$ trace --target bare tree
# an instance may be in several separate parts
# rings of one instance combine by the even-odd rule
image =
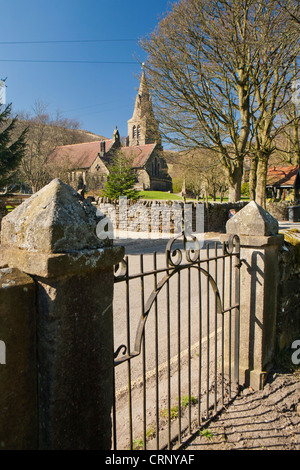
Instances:
[[[300,25],[300,6],[299,2],[295,2],[294,0],[277,0],[278,5],[286,12],[288,17],[290,18],[291,22],[295,23],[296,25]]]
[[[187,188],[191,188],[195,193],[198,189],[198,195],[204,195],[207,203],[209,195],[215,202],[218,194],[220,196],[220,200],[222,201],[224,194],[228,189],[228,186],[224,172],[224,168],[220,163],[216,162],[215,155],[206,150],[205,154],[200,151],[195,151],[190,158],[190,169],[187,175],[186,180]]]
[[[33,193],[41,188],[53,178],[59,176],[63,179],[67,180],[67,160],[64,166],[59,167],[48,164],[48,157],[56,146],[70,144],[78,142],[78,135],[74,132],[79,126],[79,122],[64,118],[58,111],[53,120],[47,110],[48,106],[38,100],[33,107],[33,116],[25,113],[19,114],[24,126],[28,127],[27,138],[27,151],[21,162],[20,171],[23,180],[31,186]]]
[[[300,80],[297,80],[297,69],[298,71],[297,61],[295,61],[292,68],[293,70],[294,82],[292,88],[292,99],[289,99],[284,107],[279,114],[279,125],[282,129],[275,141],[276,147],[276,152],[279,158],[282,162],[294,165],[300,165],[300,131],[299,127],[300,123]]]
[[[249,43],[251,39],[251,31],[254,26],[255,15],[251,9],[255,1],[230,1],[186,0],[174,5],[173,9],[161,23],[149,39],[145,40],[142,45],[149,55],[147,65],[151,88],[157,105],[157,113],[162,125],[164,137],[179,147],[192,147],[205,148],[215,152],[216,158],[220,160],[227,175],[230,189],[230,200],[240,200],[240,191],[243,169],[243,161],[247,151],[247,146],[250,129],[250,107],[249,103],[251,90],[249,71],[252,64],[252,58],[249,52]]]
[[[279,158],[282,163],[286,163],[294,165],[300,165],[300,131],[299,127],[300,123],[300,116],[294,104],[292,102],[288,108],[284,112],[284,119],[290,123],[290,125],[284,127],[276,142],[276,152]]]
[[[184,0],[176,3],[149,38],[141,43],[148,56],[147,68],[151,90],[164,137],[178,147],[211,149],[222,164],[228,180],[230,201],[240,199],[244,157],[254,150],[258,170],[257,189],[259,201],[263,202],[263,177],[266,173],[268,158],[272,149],[270,142],[277,112],[283,104],[291,82],[291,76],[281,70],[290,64],[295,50],[295,37],[287,21],[287,13],[276,4],[267,0]]]
[[[267,8],[267,2],[261,2],[261,8],[258,13],[258,22],[253,34],[253,39],[257,46],[257,53],[250,70],[250,77],[253,88],[253,92],[251,104],[251,112],[252,138],[250,146],[253,157],[253,163],[257,163],[256,176],[256,189],[255,199],[261,206],[265,207],[267,169],[270,156],[275,151],[278,138],[292,123],[293,119],[280,119],[283,110],[289,106],[292,97],[291,88],[297,76],[297,68],[292,67],[299,53],[299,41],[298,36],[289,19],[285,10],[280,8]]]
[[[216,160],[214,152],[207,150],[193,149],[195,150],[184,151],[180,153],[180,159],[178,159],[178,154],[170,154],[167,162],[178,168],[180,174],[183,175],[184,183],[187,190],[192,192],[197,198],[205,196],[207,201],[210,195],[214,201],[219,193],[221,200],[228,189],[226,178],[223,167],[220,161]]]

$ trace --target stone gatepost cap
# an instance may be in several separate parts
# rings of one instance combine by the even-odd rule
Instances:
[[[278,234],[279,227],[278,222],[272,215],[252,200],[251,202],[238,212],[233,218],[229,219],[226,225],[226,234],[235,234],[240,236],[244,235],[249,236],[274,236]]]
[[[96,226],[101,219],[96,214],[96,209],[90,202],[85,200],[71,187],[58,179],[54,179],[48,185],[44,187],[2,219],[1,238],[1,244],[30,252],[46,253],[67,253],[100,248],[111,244],[111,241],[100,240],[96,234]]]

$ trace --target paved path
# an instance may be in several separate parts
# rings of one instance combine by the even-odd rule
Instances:
[[[114,244],[124,246],[126,255],[148,254],[152,253],[155,251],[158,253],[165,253],[166,248],[170,237],[163,237],[165,238],[153,239],[145,239],[137,238],[135,239],[131,238],[120,240],[115,241]],[[197,237],[202,248],[208,243],[214,242],[219,240],[220,232],[209,232],[211,233],[199,234],[195,234]]]
[[[181,349],[185,350],[188,346],[188,330],[186,326],[188,322],[188,303],[190,297],[191,309],[191,324],[198,325],[199,319],[198,305],[199,301],[198,271],[192,270],[190,274],[190,288],[188,288],[188,273],[185,269],[180,276],[180,289],[178,293],[178,277],[171,278],[169,282],[170,342],[172,356],[176,354],[177,347],[178,323],[177,315],[178,309],[178,299],[180,298]],[[132,350],[135,340],[135,336],[142,309],[142,291],[141,278],[129,281],[129,293],[126,294],[126,282],[116,283],[114,287],[114,336],[115,350],[122,344],[127,344],[126,297],[129,301],[130,321],[130,341]],[[167,335],[168,324],[167,319],[167,293],[165,285],[158,296],[157,300],[158,320],[155,324],[155,304],[151,309],[147,320],[146,329],[147,367],[154,368],[155,362],[154,339],[157,335],[160,363],[166,361]],[[143,252],[143,271],[151,273],[153,269],[153,251],[157,251],[157,268],[162,269],[166,268],[165,249],[165,243],[148,246],[139,246],[135,245],[126,247],[130,275],[141,273],[140,260],[140,253]],[[206,334],[207,322],[207,284],[202,278],[201,287],[202,309],[202,334],[204,339]],[[144,277],[143,288],[144,305],[154,290],[154,275]],[[194,326],[191,336],[192,345],[199,340],[199,332]],[[126,378],[121,371],[116,379],[117,387],[121,387]],[[132,371],[134,380],[141,374],[142,363]],[[210,316],[210,330],[213,331],[215,318],[212,312]],[[210,265],[211,274],[214,276],[215,265],[211,260]],[[157,282],[161,281],[166,273],[158,273]],[[213,306],[214,296],[210,290],[210,301]],[[200,256],[205,257],[205,249]]]
[[[121,245],[125,247],[125,253],[129,255],[132,254],[138,254],[142,253],[147,254],[152,253],[155,251],[158,253],[164,253],[168,242],[170,237],[165,237],[158,239],[151,239],[131,238],[120,240],[115,241],[115,245]],[[199,234],[195,234],[201,243],[205,244],[211,242],[218,241],[220,236],[220,232],[211,232],[209,233]],[[300,222],[279,221],[279,231],[294,228],[300,230]]]
[[[274,371],[269,374],[269,378],[263,390],[255,391],[248,387],[218,416],[204,429],[195,433],[193,437],[185,447],[188,451],[211,450],[300,450],[300,377],[299,372],[293,374]]]

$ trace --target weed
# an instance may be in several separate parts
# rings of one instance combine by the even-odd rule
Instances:
[[[187,395],[181,398],[181,406],[184,408],[188,406],[189,404],[194,405],[197,403],[197,399],[193,396],[192,395],[189,399],[189,396]]]
[[[156,432],[155,427],[156,426],[152,425],[146,430],[146,436],[147,440],[149,440],[153,438],[154,437],[155,437]]]
[[[193,396],[190,397],[187,395],[183,397],[181,397],[181,408],[183,409],[187,407],[188,407],[189,403],[192,405],[193,405],[197,403],[197,399]],[[170,417],[171,419],[175,419],[178,418],[179,412],[178,406],[176,405],[170,409]],[[168,414],[168,409],[164,409],[160,411],[160,415],[164,418],[168,418],[169,412]]]
[[[214,436],[213,432],[208,429],[203,429],[199,431],[199,435],[206,438],[208,440],[210,440],[213,436],[214,438]]]
[[[178,406],[175,406],[170,409],[170,418],[172,419],[176,419],[178,416]],[[169,414],[168,409],[164,409],[160,411],[160,415],[164,418],[168,418]]]
[[[139,438],[141,439],[135,439],[133,442],[133,450],[142,450],[144,447],[144,443],[143,439]]]

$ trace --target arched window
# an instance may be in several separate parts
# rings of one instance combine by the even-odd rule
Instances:
[[[137,130],[135,124],[133,127],[133,138],[137,137],[136,136]]]
[[[137,128],[137,137],[139,140],[141,132],[140,125],[138,125]]]

